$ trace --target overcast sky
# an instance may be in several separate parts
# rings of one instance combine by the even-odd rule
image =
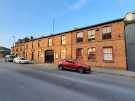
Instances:
[[[36,37],[44,35],[47,35],[53,32],[52,23],[54,18],[55,20],[55,33],[66,31],[70,30],[76,27],[82,27],[102,22],[119,18],[123,17],[127,12],[135,10],[135,0],[0,0],[0,45],[5,45],[3,46],[10,47],[13,43],[13,39],[17,40],[18,38],[22,38],[26,36],[31,36],[31,35]]]

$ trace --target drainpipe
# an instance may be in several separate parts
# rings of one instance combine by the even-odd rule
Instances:
[[[73,48],[72,50],[73,47],[72,46],[73,45],[72,40],[72,33],[71,31],[71,60],[73,58],[72,53]]]

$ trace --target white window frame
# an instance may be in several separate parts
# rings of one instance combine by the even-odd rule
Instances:
[[[83,32],[78,32],[77,34],[77,38],[83,38]]]
[[[96,48],[94,47],[90,47],[92,48],[88,48],[88,56],[91,54],[95,54],[96,56]],[[95,58],[96,60],[96,57]],[[92,60],[92,59],[91,58],[91,60]]]
[[[112,31],[112,27],[104,27],[102,30],[103,35],[104,34],[111,33]]]
[[[111,47],[105,47],[107,48],[103,48],[104,61],[112,61],[113,59],[113,48]]]
[[[52,46],[53,44],[52,40],[53,42],[52,38],[49,38],[48,41],[48,46]]]
[[[61,36],[61,41],[62,45],[65,45],[66,43],[66,36],[64,35]]]
[[[95,41],[96,35],[96,31],[94,30],[89,30],[88,33],[88,40],[93,40],[94,39]]]
[[[61,59],[66,59],[66,49],[62,49],[61,52]]]

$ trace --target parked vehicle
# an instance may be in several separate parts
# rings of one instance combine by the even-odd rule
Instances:
[[[6,55],[5,58],[5,62],[13,62],[13,61],[15,57],[15,55]]]
[[[31,62],[23,57],[18,57],[14,59],[14,63],[23,64],[29,64]]]
[[[61,70],[67,69],[79,71],[77,72],[82,73],[86,73],[86,72],[90,73],[91,71],[91,66],[89,65],[80,63],[76,61],[70,60],[63,59],[65,60],[61,60],[58,65],[58,69]]]

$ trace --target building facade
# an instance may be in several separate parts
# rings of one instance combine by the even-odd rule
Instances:
[[[17,42],[13,48],[12,47],[12,52],[16,54],[18,56],[22,56],[30,60],[36,61],[38,63],[53,63],[57,64],[61,59],[72,59],[85,63],[90,64],[94,67],[121,69],[127,70],[126,55],[125,40],[125,36],[124,31],[125,33],[124,27],[125,29],[124,19],[118,19],[116,20],[115,20],[90,26],[69,31],[61,33],[55,35],[51,35],[34,39],[26,40],[21,41],[23,42]]]

